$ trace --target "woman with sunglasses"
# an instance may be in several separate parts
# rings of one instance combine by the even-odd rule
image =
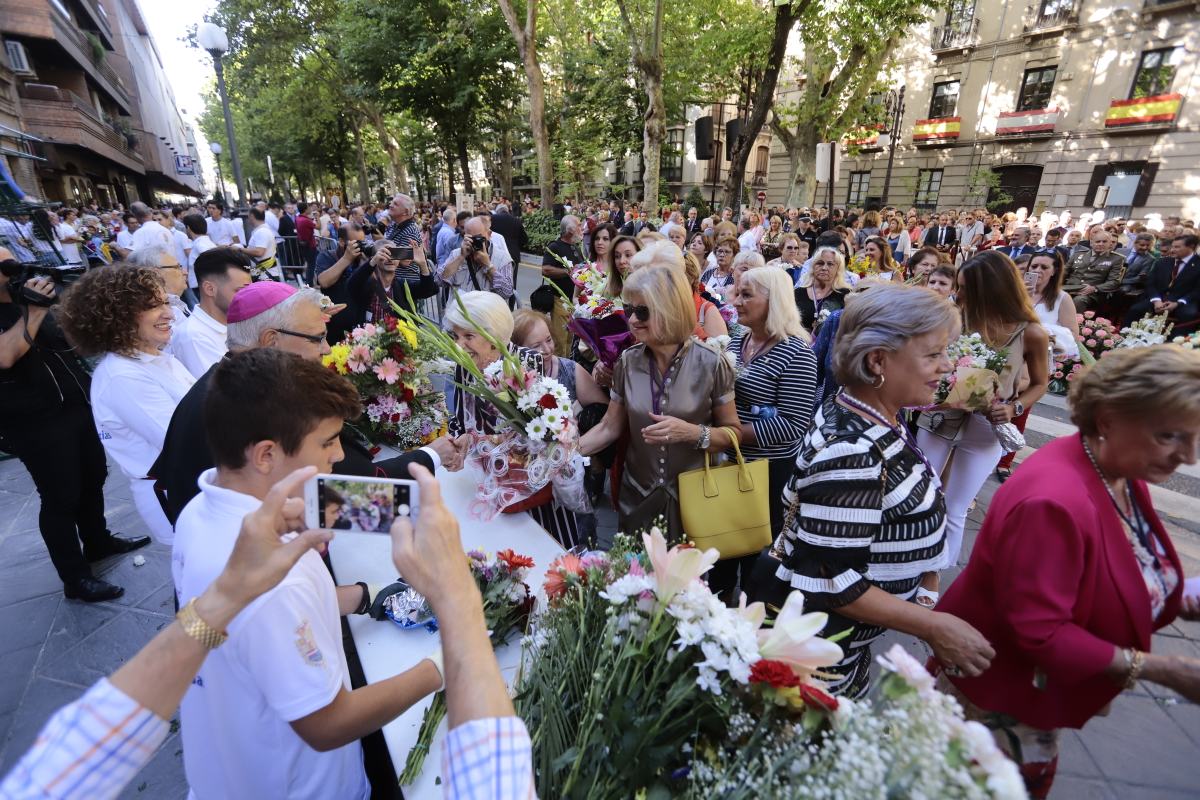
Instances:
[[[819,247],[812,259],[809,272],[801,279],[799,286],[794,289],[794,303],[799,312],[802,324],[806,330],[813,331],[823,311],[830,313],[844,307],[846,298],[850,291],[850,287],[846,281],[844,263],[841,253],[832,247]]]
[[[614,368],[610,405],[602,421],[579,439],[582,454],[595,454],[629,434],[618,492],[620,530],[631,532],[649,528],[661,516],[665,521],[670,542],[682,541],[684,534],[680,517],[677,480],[679,473],[703,467],[705,451],[720,452],[732,446],[731,436],[721,426],[741,427],[734,401],[734,371],[720,350],[693,337],[697,321],[693,296],[682,271],[667,263],[654,263],[636,270],[626,282],[623,297],[636,344],[624,352]]]
[[[795,233],[785,233],[780,238],[779,246],[780,254],[778,258],[767,261],[766,266],[779,267],[786,270],[792,279],[794,286],[798,284],[803,265],[808,257],[808,243]]]
[[[741,250],[737,237],[728,236],[718,239],[713,252],[716,259],[716,266],[703,272],[700,279],[705,291],[724,302],[726,294],[731,294],[734,280],[732,268],[734,258]]]

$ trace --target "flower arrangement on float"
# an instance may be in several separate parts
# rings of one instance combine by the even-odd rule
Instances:
[[[1178,345],[1186,349],[1196,350],[1200,350],[1200,330],[1185,336],[1183,335],[1174,337],[1171,341],[1173,344]]]
[[[500,647],[515,634],[523,635],[534,607],[534,600],[526,581],[528,569],[534,566],[534,559],[507,549],[498,552],[493,559],[477,549],[467,552],[471,572],[482,597],[485,622],[494,646]],[[445,691],[437,691],[423,717],[416,743],[407,756],[404,768],[399,777],[399,783],[404,786],[413,783],[421,773],[436,731],[447,713]]]
[[[457,387],[492,406],[497,414],[494,434],[466,433],[471,439],[466,461],[480,473],[480,484],[470,510],[477,518],[488,522],[501,512],[514,513],[543,505],[553,498],[568,509],[586,513],[592,509],[582,481],[587,461],[578,453],[578,438],[572,403],[565,387],[557,380],[528,369],[507,346],[477,324],[460,301],[459,308],[469,324],[501,354],[497,360],[481,371],[469,354],[431,320],[393,305],[397,312],[420,334],[429,348],[464,370],[471,379]]]
[[[1115,349],[1127,349],[1157,345],[1166,343],[1174,325],[1169,322],[1167,312],[1160,315],[1143,317],[1120,331],[1120,341],[1116,344]]]
[[[1099,358],[1105,353],[1119,346],[1123,340],[1123,335],[1111,321],[1089,310],[1077,315],[1077,324],[1080,335],[1080,342],[1087,351],[1092,360]],[[1091,361],[1085,356],[1082,360],[1086,367]]]
[[[402,449],[412,449],[429,443],[445,433],[448,417],[443,394],[435,390],[431,382],[431,375],[445,371],[446,362],[439,360],[430,348],[423,348],[412,325],[390,317],[379,324],[366,323],[352,330],[345,342],[334,345],[322,360],[323,365],[348,378],[358,391],[364,405],[364,414],[357,423],[368,440],[374,445],[385,444]]]
[[[841,660],[841,647],[816,635],[828,621],[824,613],[804,613],[802,594],[793,591],[771,624],[761,602],[729,609],[700,579],[718,558],[717,551],[667,545],[657,525],[640,542],[619,534],[611,552],[565,553],[549,567],[544,584],[548,607],[533,619],[533,632],[527,637],[514,702],[532,735],[538,796],[562,798],[685,797],[696,798],[937,796],[954,798],[1025,797],[1018,769],[998,751],[986,729],[965,721],[955,700],[933,689],[933,678],[898,646],[887,655],[882,696],[874,703],[858,703],[831,696],[821,669]]]

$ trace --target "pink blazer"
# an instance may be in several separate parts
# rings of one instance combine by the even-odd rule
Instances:
[[[953,614],[977,627],[998,653],[986,673],[976,678],[957,678],[952,680],[971,701],[985,710],[1003,713],[1040,729],[1080,728],[1119,693],[1119,685],[1103,674],[1118,647],[1150,648],[1152,631],[1170,623],[1179,612],[1183,583],[1179,557],[1151,505],[1146,483],[1134,481],[1133,490],[1171,564],[1182,577],[1158,619],[1152,622],[1149,596],[1121,520],[1076,435],[1050,442],[1024,463],[994,496],[965,570],[944,594],[936,609]]]

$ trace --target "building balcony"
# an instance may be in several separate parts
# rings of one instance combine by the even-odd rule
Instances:
[[[956,116],[940,118],[917,120],[913,128],[912,141],[917,145],[932,145],[956,141],[959,137],[961,129],[961,117]]]
[[[1163,16],[1191,14],[1200,13],[1200,0],[1147,0],[1142,10],[1142,15],[1146,21],[1150,22],[1159,17]]]
[[[1053,108],[1008,112],[1002,112],[999,116],[996,129],[996,135],[1008,138],[1019,138],[1053,133],[1061,115],[1060,110]]]
[[[972,48],[978,44],[979,28],[980,21],[977,17],[959,20],[953,20],[946,25],[934,27],[932,32],[931,43],[931,49],[935,54],[956,50],[966,50]]]
[[[1123,131],[1136,132],[1169,128],[1175,123],[1183,102],[1183,94],[1163,94],[1124,100],[1113,100],[1105,117],[1105,129],[1111,132]]]
[[[56,42],[71,58],[77,64],[113,98],[126,114],[132,114],[134,110],[132,96],[121,77],[106,60],[110,51],[104,50],[105,55],[97,58],[93,45],[81,31],[57,13],[52,13],[53,26]]]
[[[1081,0],[1041,0],[1038,4],[1027,7],[1023,28],[1024,35],[1031,37],[1056,34],[1078,26]]]
[[[863,126],[850,132],[846,143],[849,145],[856,146],[862,150],[880,149],[879,139],[881,134],[886,131],[886,126],[881,123]]]
[[[24,120],[29,132],[41,138],[48,144],[79,147],[92,152],[139,174],[145,174],[145,163],[143,157],[129,142],[137,136],[131,132],[124,132],[103,119],[93,106],[77,95],[48,86],[27,85],[22,93],[22,108]]]
[[[756,188],[762,187],[766,187],[768,182],[768,172],[764,170],[756,170],[753,174],[751,185]]]

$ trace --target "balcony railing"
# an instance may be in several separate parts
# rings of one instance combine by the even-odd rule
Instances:
[[[92,45],[78,29],[55,14],[52,17],[56,34],[61,45],[71,53],[79,64],[93,73],[93,75],[104,87],[128,112],[132,112],[132,98],[121,77],[103,58],[99,59],[94,58]]]
[[[1037,5],[1027,7],[1023,33],[1030,34],[1047,33],[1074,26],[1078,24],[1080,7],[1080,0],[1073,0],[1073,2],[1056,2],[1052,0],[1045,0]]]
[[[767,171],[763,170],[756,170],[753,175],[752,182],[752,186],[757,187],[764,187],[767,185],[768,177]]]
[[[946,25],[934,27],[931,43],[931,49],[935,52],[974,47],[978,42],[978,33],[980,21],[977,17],[968,19],[953,20]]]
[[[78,146],[143,174],[145,169],[143,156],[128,142],[127,134],[105,120],[90,103],[72,92],[59,89],[55,92],[49,91],[55,87],[42,86],[36,91],[30,91],[28,86],[22,93],[22,109],[28,130],[51,143]]]

